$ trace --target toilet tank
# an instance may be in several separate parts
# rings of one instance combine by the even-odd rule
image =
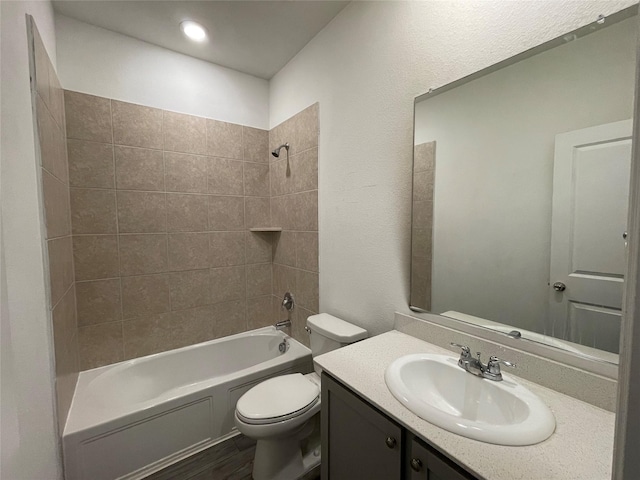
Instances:
[[[307,326],[311,330],[310,337],[310,343],[312,354],[314,357],[328,352],[352,343],[365,339],[368,335],[367,331],[352,324],[331,315],[323,313],[307,317]]]

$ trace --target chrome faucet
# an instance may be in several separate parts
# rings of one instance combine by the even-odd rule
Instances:
[[[275,326],[276,330],[282,330],[291,326],[292,325],[291,320],[287,319],[288,320],[281,321],[276,323]]]
[[[486,365],[481,362],[481,352],[476,353],[477,357],[473,358],[470,351],[470,347],[451,342],[451,346],[459,347],[461,351],[460,357],[457,364],[463,369],[476,376],[488,379],[494,381],[502,381],[502,376],[500,366],[501,364],[510,367],[515,368],[516,364],[501,359],[495,356],[491,356],[488,363]]]
[[[281,307],[284,311],[285,308],[288,312],[289,311],[293,310],[295,302],[293,296],[290,292],[285,292]]]

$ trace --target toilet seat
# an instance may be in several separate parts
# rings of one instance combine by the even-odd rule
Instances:
[[[236,407],[236,414],[239,419],[248,424],[259,425],[280,422],[302,415],[313,408],[320,401],[320,388],[315,382],[299,373],[284,375],[267,380],[253,387],[238,400]]]

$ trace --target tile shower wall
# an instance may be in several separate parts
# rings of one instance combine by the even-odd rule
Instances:
[[[411,305],[427,310],[431,310],[432,268],[433,204],[435,173],[435,155],[436,141],[417,144],[414,148],[412,209],[411,295],[410,300]]]
[[[57,412],[59,432],[63,430],[75,388],[78,374],[78,342],[76,312],[76,298],[74,280],[69,194],[69,182],[65,141],[65,119],[63,92],[54,69],[35,25],[32,23],[34,39],[34,68],[35,108],[41,165],[42,193],[46,231],[47,252],[49,276],[49,294],[54,343],[56,378]]]
[[[248,228],[270,226],[268,131],[67,91],[65,99],[73,239],[79,332],[80,366],[83,370],[208,340],[271,324],[272,272],[272,237],[251,233]]]
[[[318,138],[319,128],[318,113],[319,107],[316,103],[275,127],[269,132],[269,147],[270,151],[287,142],[291,145],[288,154],[282,149],[278,158],[271,157],[271,214],[273,226],[282,227],[282,232],[274,235],[273,276],[273,304],[274,318],[278,320],[287,318],[287,314],[280,307],[284,293],[289,290],[294,296],[297,305],[292,314],[292,337],[309,346],[309,338],[304,329],[307,317],[319,311],[318,270]]]

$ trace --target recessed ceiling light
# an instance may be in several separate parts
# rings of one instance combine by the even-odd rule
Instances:
[[[180,23],[180,27],[184,35],[190,39],[195,41],[202,42],[207,38],[207,34],[205,28],[199,24],[195,22],[191,21],[184,21]]]

